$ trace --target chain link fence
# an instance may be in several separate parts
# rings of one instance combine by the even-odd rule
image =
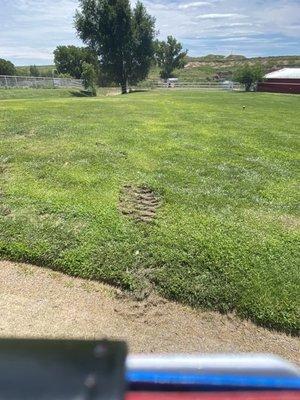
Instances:
[[[134,91],[140,90],[167,89],[180,89],[191,90],[195,89],[207,91],[225,91],[242,90],[242,86],[240,84],[230,81],[202,81],[192,82],[186,81],[166,82],[158,80],[146,80],[135,86],[130,88]],[[83,85],[82,80],[70,78],[42,77],[20,76],[12,76],[0,75],[0,88],[68,88],[83,89]],[[111,88],[99,88],[99,90],[103,90],[104,92],[113,90],[117,93],[121,91],[120,87],[116,86]]]
[[[0,88],[57,88],[62,87],[83,89],[82,81],[77,79],[68,78],[44,77],[18,76],[14,76],[0,75]]]

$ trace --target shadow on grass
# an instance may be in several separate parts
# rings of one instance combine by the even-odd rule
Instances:
[[[89,91],[81,90],[79,91],[74,90],[70,91],[70,93],[72,96],[79,97],[92,97],[90,92]]]
[[[147,92],[151,89],[133,89],[129,91],[130,92],[126,94],[132,94],[142,92]]]

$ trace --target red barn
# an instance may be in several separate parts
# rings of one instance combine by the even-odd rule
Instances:
[[[265,79],[264,82],[259,83],[257,89],[258,91],[263,92],[289,93],[295,93],[300,94],[300,68],[283,68],[285,69],[278,70],[265,75]]]

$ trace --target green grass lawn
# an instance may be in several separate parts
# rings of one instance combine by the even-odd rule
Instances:
[[[156,91],[121,96],[90,98],[72,96],[68,90],[0,90],[0,257],[13,260],[22,260],[57,269],[73,275],[112,282],[141,295],[152,286],[166,297],[196,306],[226,312],[233,311],[262,325],[296,334],[299,328],[299,224],[297,182],[297,162],[299,158],[300,96],[251,93]],[[161,201],[155,221],[149,224],[139,223],[119,213],[118,206],[120,191],[125,184],[144,185],[152,188]]]

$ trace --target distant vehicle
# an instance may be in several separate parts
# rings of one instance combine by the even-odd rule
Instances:
[[[233,81],[227,80],[222,82],[221,83],[222,87],[225,89],[229,90],[233,90],[234,85]]]
[[[168,78],[167,81],[167,87],[175,87],[176,85],[177,82],[178,84],[178,78]]]

